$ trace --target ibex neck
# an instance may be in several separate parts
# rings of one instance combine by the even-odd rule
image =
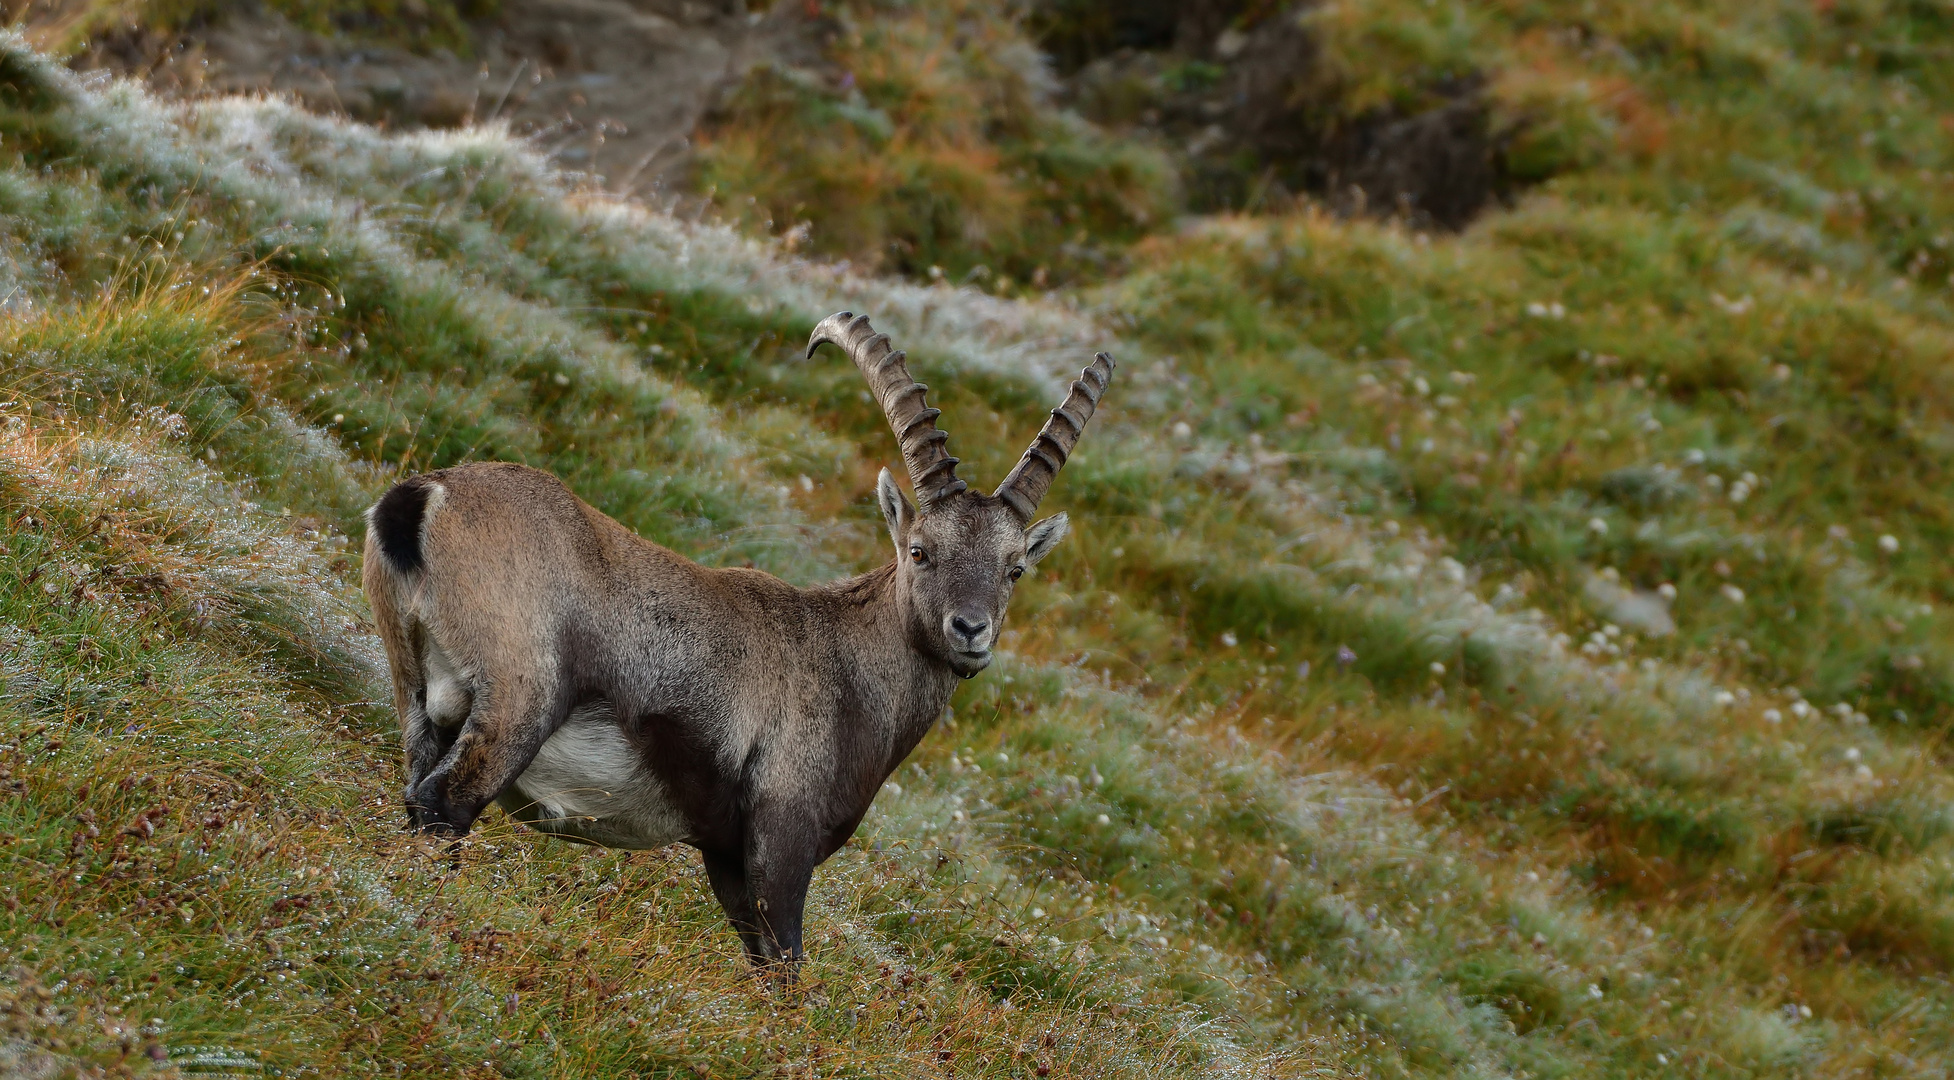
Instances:
[[[913,744],[941,714],[961,679],[944,659],[924,647],[921,628],[915,626],[899,592],[894,562],[869,572],[823,586],[840,606],[842,618],[855,624],[847,638],[859,651],[849,660],[865,684],[876,687],[893,708],[890,718],[896,722],[898,738]]]

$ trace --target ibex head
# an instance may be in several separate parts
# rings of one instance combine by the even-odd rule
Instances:
[[[945,450],[947,434],[934,425],[940,410],[926,406],[926,387],[910,378],[903,353],[892,349],[887,336],[873,331],[867,318],[844,311],[822,320],[810,338],[809,357],[823,342],[842,346],[865,376],[897,435],[918,504],[911,506],[886,468],[879,475],[877,497],[897,552],[897,595],[909,614],[912,634],[920,648],[941,658],[962,677],[973,676],[988,666],[1016,580],[1055,548],[1069,530],[1064,513],[1033,522],[1038,505],[1068,457],[1107,386],[1114,366],[1110,356],[1098,354],[1006,479],[992,495],[972,490],[954,473],[958,460]]]

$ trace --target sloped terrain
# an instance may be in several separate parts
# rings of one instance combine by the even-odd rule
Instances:
[[[76,50],[70,66],[138,78],[155,91],[177,97],[265,93],[288,97],[321,114],[343,116],[395,130],[502,124],[562,166],[609,190],[667,198],[681,191],[695,128],[726,87],[757,65],[816,65],[833,25],[813,8],[789,2],[748,15],[741,5],[680,0],[527,0],[451,3],[232,2],[219,0],[112,5],[79,0],[27,18],[45,45]]]
[[[1577,147],[1551,180],[1453,237],[1294,207],[1176,222],[1142,198],[1164,150],[1008,96],[1038,69],[957,50],[1031,39],[946,2],[876,23],[839,11],[843,42],[887,33],[934,47],[843,54],[829,84],[752,81],[717,118],[706,160],[729,203],[792,176],[808,234],[694,223],[575,192],[530,151],[491,131],[389,136],[266,101],[160,102],[125,84],[86,82],[12,41],[0,69],[0,249],[6,254],[0,599],[5,1067],[24,1074],[811,1075],[1946,1076],[1954,1027],[1945,543],[1948,424],[1951,13],[1933,5],[1318,8],[1311,29],[1348,71],[1347,100],[1387,102],[1435,69],[1470,61],[1500,102],[1529,102]],[[749,981],[696,868],[680,851],[621,854],[548,843],[494,814],[453,859],[400,832],[396,746],[353,580],[360,510],[397,472],[492,456],[549,467],[620,521],[708,563],[751,563],[803,582],[875,565],[885,554],[868,491],[894,447],[853,371],[797,356],[815,318],[843,307],[869,312],[909,350],[972,477],[999,477],[1092,347],[1120,356],[1112,398],[1052,493],[1080,530],[1020,593],[1004,662],[972,683],[817,882],[806,980],[785,994]],[[1132,165],[1126,203],[1028,171],[1054,201],[947,245],[971,266],[1012,243],[1011,282],[920,258],[903,280],[795,256],[915,163],[1047,162],[1078,146]],[[840,110],[862,122],[768,141],[800,109]],[[848,149],[880,138],[891,170],[862,171]],[[973,213],[1013,203],[1010,185],[971,189]]]

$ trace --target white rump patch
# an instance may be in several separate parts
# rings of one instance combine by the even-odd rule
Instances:
[[[448,497],[448,492],[444,485],[431,481],[426,484],[427,493],[420,522],[419,536],[417,540],[424,557],[428,550],[428,535],[431,523],[437,512],[445,503]]]
[[[685,838],[688,828],[660,780],[642,765],[640,755],[621,732],[607,704],[579,709],[544,745],[528,768],[497,801],[514,817],[544,833],[612,848],[649,849],[663,847]]]

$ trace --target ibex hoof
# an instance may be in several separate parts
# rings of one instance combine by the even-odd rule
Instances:
[[[439,793],[424,790],[409,794],[407,801],[409,831],[422,835],[446,838],[459,838],[469,831],[470,822],[459,821],[445,800]]]

